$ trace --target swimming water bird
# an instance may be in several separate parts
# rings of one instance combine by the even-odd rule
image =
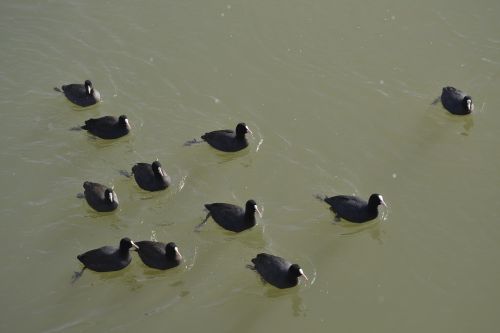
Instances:
[[[239,123],[236,127],[235,131],[226,129],[227,130],[219,130],[208,132],[201,136],[201,138],[214,148],[221,151],[228,152],[235,152],[243,149],[248,146],[248,142],[245,136],[246,132],[252,134],[251,130],[246,125],[245,123]]]
[[[128,266],[132,260],[129,250],[132,247],[139,248],[133,241],[126,237],[120,240],[119,247],[105,246],[91,250],[77,256],[78,260],[82,262],[84,266],[80,272],[75,272],[73,278],[73,282],[77,280],[83,273],[86,268],[98,272],[107,272],[120,270]]]
[[[145,190],[150,191],[158,191],[166,189],[170,185],[171,181],[170,177],[165,171],[162,167],[159,161],[155,161],[151,164],[147,163],[138,163],[133,166],[132,171],[135,179],[138,186]]]
[[[444,87],[442,90],[441,99],[442,105],[451,113],[457,115],[466,115],[471,113],[474,109],[471,97],[463,92],[453,87]]]
[[[209,211],[203,222],[197,226],[197,229],[203,225],[208,219],[211,216],[217,224],[227,230],[235,232],[240,232],[250,228],[256,225],[255,212],[262,216],[254,200],[248,200],[245,205],[245,209],[235,205],[226,203],[219,203],[205,204],[206,209]]]
[[[384,201],[382,196],[378,194],[372,194],[367,202],[360,198],[355,196],[340,195],[336,196],[323,198],[323,200],[331,206],[331,210],[336,214],[336,219],[342,218],[351,222],[360,223],[366,222],[375,219],[378,215],[378,206],[381,204],[387,207],[386,203]]]
[[[178,249],[177,245],[173,242],[166,244],[161,242],[151,241],[140,241],[135,243],[138,247],[137,251],[140,257],[144,264],[152,268],[163,270],[169,269],[178,266],[182,260],[182,257]]]
[[[86,121],[85,120],[85,125],[81,126],[81,129],[85,129],[90,133],[100,138],[105,139],[115,139],[123,136],[129,133],[131,128],[128,119],[124,114],[118,117],[111,116],[105,116],[97,119],[92,118]]]
[[[95,210],[99,212],[109,212],[114,210],[118,207],[119,203],[116,193],[110,188],[104,185],[97,183],[87,181],[83,183],[84,191],[84,196],[88,204]]]
[[[298,284],[298,277],[303,276],[307,281],[308,279],[299,265],[291,263],[280,257],[265,253],[261,253],[252,259],[253,266],[251,265],[246,266],[256,271],[261,275],[262,279],[276,287],[281,289],[293,287]]]
[[[54,90],[64,93],[68,100],[77,105],[83,107],[85,107],[93,105],[100,101],[100,94],[93,86],[90,80],[86,80],[83,84],[75,84],[63,85],[61,88],[55,87]]]

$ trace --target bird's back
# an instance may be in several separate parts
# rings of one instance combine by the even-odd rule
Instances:
[[[97,211],[102,212],[109,212],[115,210],[118,206],[118,199],[115,193],[112,191],[113,201],[111,202],[107,201],[106,195],[106,191],[107,187],[101,184],[87,181],[83,184],[84,189],[84,196],[87,202],[91,207]]]
[[[237,139],[235,132],[231,130],[219,130],[215,131],[206,133],[201,138],[207,142],[211,146],[219,150],[227,152],[232,152],[239,151],[249,145],[245,138],[241,139]]]
[[[88,128],[84,128],[89,130],[91,129],[98,130],[106,129],[115,126],[117,122],[116,118],[112,116],[103,116],[105,117],[97,118],[92,118],[85,121],[85,126]]]
[[[92,270],[100,272],[113,271],[119,270],[125,267],[129,264],[131,260],[131,256],[127,253],[127,255],[121,256],[118,249],[114,247],[110,246],[104,246],[97,249],[91,250],[76,257],[87,267]]]
[[[441,101],[444,107],[449,111],[454,114],[466,114],[470,113],[464,105],[464,99],[466,96],[466,94],[459,90],[453,87],[444,87],[442,91],[441,97]]]
[[[89,204],[102,201],[104,198],[106,187],[100,184],[86,181],[84,184],[84,195],[87,200]]]
[[[249,228],[252,225],[247,225],[245,219],[245,213],[244,209],[238,206],[230,204],[224,203],[215,203],[211,204],[206,204],[205,206],[216,223],[222,227],[230,231],[239,232]]]
[[[228,137],[230,138],[235,136],[235,134],[233,130],[226,129],[224,130],[219,130],[208,132],[201,136],[202,139],[207,141],[212,140],[219,137]]]
[[[94,104],[100,100],[100,95],[97,91],[93,90],[93,93],[89,95],[87,92],[85,85],[79,84],[70,84],[68,85],[64,85],[61,87],[64,94],[70,101],[82,107],[89,106]]]
[[[252,264],[253,262],[255,268],[265,281],[277,287],[282,288],[290,287],[295,285],[288,277],[288,271],[291,265],[287,261],[280,257],[264,253],[262,253],[257,255],[257,257],[252,259]]]
[[[135,243],[139,248],[136,250],[138,253],[141,259],[147,266],[158,269],[166,269],[174,267],[180,263],[174,259],[170,259],[166,257],[166,252],[165,250],[166,244],[161,242],[149,241],[140,241]]]
[[[103,139],[115,139],[123,136],[129,133],[129,127],[121,124],[117,117],[110,116],[105,116],[103,117],[94,119],[94,118],[85,121],[85,125],[80,128],[87,130],[94,135]]]
[[[331,207],[331,208],[336,214],[345,219],[352,222],[363,222],[369,219],[374,219],[377,215],[377,211],[370,209],[367,202],[357,197],[342,195],[332,197],[328,198],[325,198],[325,202],[327,202]]]
[[[145,163],[137,163],[132,169],[133,174],[135,179],[137,183],[142,189],[150,191],[155,191],[162,190],[166,188],[170,185],[170,176],[166,175],[159,177],[155,174],[152,168],[151,164]]]

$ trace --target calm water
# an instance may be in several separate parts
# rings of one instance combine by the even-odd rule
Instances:
[[[499,1],[450,1],[442,2],[384,1],[355,5],[350,1],[50,1],[4,1],[0,5],[1,197],[0,203],[2,256],[0,299],[0,327],[3,332],[133,332],[140,330],[231,332],[299,331],[322,332],[492,332],[498,330],[500,301],[499,148],[500,8]],[[121,237],[176,241],[186,260],[180,268],[162,273],[146,268],[135,255],[131,265],[121,272],[101,274],[87,271],[75,285],[70,284],[71,274],[82,268],[75,255],[104,244],[116,245]],[[366,198],[374,191],[383,194],[389,206],[377,221],[360,226],[343,222],[332,225],[333,215],[313,194],[356,194]],[[192,231],[205,215],[202,204],[219,201],[242,204],[252,197],[265,212],[256,229],[236,235],[225,232],[211,221],[198,233]],[[264,251],[280,255],[303,266],[311,281],[283,292],[262,284],[257,275],[244,267],[256,253]],[[183,143],[209,130],[232,127],[244,120],[255,133],[248,150],[234,155],[219,154],[206,145],[183,147]],[[163,193],[149,194],[118,173],[140,161],[151,162],[158,157],[173,178],[174,186]],[[110,142],[93,139],[82,132],[68,131],[87,117],[127,114],[134,129],[129,136]],[[101,215],[92,211],[84,201],[76,198],[86,179],[114,186],[122,205],[116,213]],[[454,117],[431,103],[443,86],[451,84],[466,91],[474,97],[477,113],[467,117]],[[98,106],[83,110],[73,106],[52,87],[91,78],[104,99]]]

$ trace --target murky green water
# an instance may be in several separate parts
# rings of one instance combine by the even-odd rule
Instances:
[[[358,4],[347,1],[6,1],[0,4],[1,199],[0,203],[2,256],[0,329],[4,332],[131,332],[151,330],[189,332],[300,332],[494,332],[500,323],[497,313],[500,304],[499,147],[500,9],[499,1],[396,2],[386,1]],[[131,265],[121,272],[100,274],[88,271],[72,286],[71,273],[82,268],[75,255],[105,244],[115,245],[123,237],[177,242],[186,260],[180,268],[162,273],[146,268],[135,254]],[[333,215],[313,194],[357,194],[365,198],[375,191],[384,195],[389,207],[377,221],[360,226],[343,222],[333,225]],[[242,204],[251,197],[265,210],[256,229],[236,235],[224,231],[211,221],[198,233],[192,231],[205,215],[202,204],[219,201]],[[257,275],[244,266],[262,250],[280,255],[303,266],[311,281],[283,292],[262,284]],[[255,133],[248,150],[234,155],[219,154],[206,145],[183,147],[184,142],[210,130],[232,127],[244,120]],[[174,186],[163,193],[149,194],[118,173],[140,161],[151,162],[158,157],[173,178]],[[133,128],[130,136],[110,142],[93,139],[82,132],[68,131],[90,117],[127,114]],[[76,197],[86,179],[114,186],[121,203],[119,211],[101,216]],[[57,85],[91,78],[104,100],[91,109],[79,110],[51,89]],[[445,85],[455,85],[473,96],[477,112],[469,117],[452,117],[439,106],[429,105]]]

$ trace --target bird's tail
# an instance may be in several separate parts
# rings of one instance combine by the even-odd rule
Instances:
[[[316,194],[312,195],[317,199],[321,201],[324,201],[327,197],[326,195]]]
[[[201,140],[197,140],[195,137],[194,139],[186,141],[183,145],[186,146],[190,146],[194,144],[197,144],[205,142]]]
[[[126,170],[119,170],[119,173],[124,176],[128,178],[132,178],[133,177],[133,173],[130,172]]]
[[[209,212],[203,221],[195,227],[195,232],[199,232],[201,227],[206,223],[208,219],[211,215],[211,213]]]
[[[78,272],[74,272],[73,276],[72,277],[71,282],[72,284],[76,282],[83,274],[84,271],[86,267],[83,267],[81,271]]]

